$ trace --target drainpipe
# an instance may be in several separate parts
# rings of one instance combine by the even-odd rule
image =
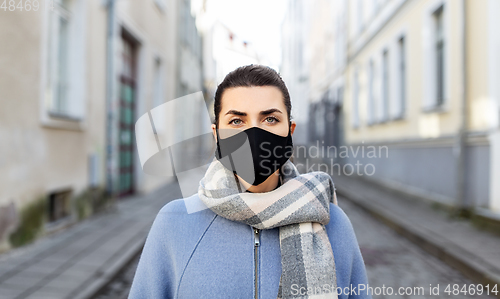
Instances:
[[[466,148],[467,126],[468,121],[467,88],[467,53],[466,48],[467,44],[466,25],[466,0],[462,0],[462,22],[461,26],[462,36],[462,68],[463,66],[462,75],[462,103],[460,119],[461,121],[457,137],[458,139],[458,145],[459,151],[457,159],[457,197],[456,216],[470,216],[471,208],[470,204],[466,200],[465,190],[466,178]]]
[[[115,18],[115,0],[107,0],[107,41],[106,64],[106,187],[107,193],[113,197],[116,191],[114,184],[115,171],[114,154],[115,150],[114,139],[115,132],[114,131],[114,120],[115,116],[114,102],[114,82],[115,78],[114,74],[115,70],[114,65],[114,54],[115,48],[114,44]]]

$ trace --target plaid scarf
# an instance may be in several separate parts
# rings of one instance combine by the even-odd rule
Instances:
[[[241,189],[233,173],[223,166],[218,160],[214,159],[200,182],[198,194],[203,203],[216,214],[227,219],[244,223],[258,229],[268,229],[279,227],[279,231],[282,271],[278,293],[278,298],[337,298],[337,289],[334,256],[325,226],[330,221],[329,202],[337,204],[334,185],[330,176],[323,172],[312,172],[300,175],[294,164],[289,159],[281,168],[282,185],[271,192],[257,193],[240,192]]]

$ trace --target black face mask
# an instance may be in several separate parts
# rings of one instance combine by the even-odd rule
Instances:
[[[216,130],[217,136],[217,149],[215,155],[218,160],[229,170],[236,174],[250,184],[256,186],[262,183],[272,174],[283,166],[291,156],[293,152],[293,146],[290,127],[288,137],[280,136],[257,127],[252,127],[234,135],[224,139],[219,138],[219,129]]]

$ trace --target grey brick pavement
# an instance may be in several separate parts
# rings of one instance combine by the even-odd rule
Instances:
[[[64,231],[42,239],[24,248],[17,249],[0,256],[0,299],[43,298],[57,299],[62,298],[90,298],[113,278],[123,267],[127,263],[140,252],[153,221],[161,207],[171,200],[182,197],[178,183],[174,182],[164,186],[153,192],[144,196],[135,196],[118,201],[115,210],[97,215],[71,227]]]

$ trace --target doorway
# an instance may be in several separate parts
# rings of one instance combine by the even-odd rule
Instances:
[[[119,177],[118,196],[121,197],[135,193],[134,178],[134,152],[135,136],[134,131],[135,109],[136,86],[137,70],[137,44],[134,39],[122,29],[121,40],[122,44],[121,61],[122,66],[119,78],[119,118],[118,122],[119,166]]]

